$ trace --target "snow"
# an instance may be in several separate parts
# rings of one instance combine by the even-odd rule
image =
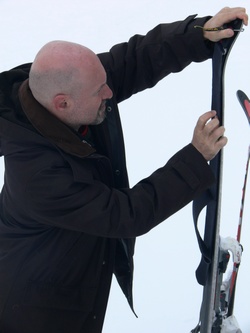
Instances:
[[[182,0],[169,1],[165,0],[105,0],[70,0],[44,0],[39,2],[31,0],[0,0],[1,19],[0,24],[1,37],[0,70],[3,71],[20,64],[32,61],[36,53],[42,45],[51,40],[60,39],[78,42],[87,46],[97,53],[108,50],[113,44],[124,41],[136,33],[143,34],[159,23],[180,20],[191,14],[212,15],[225,6],[247,6],[250,1],[244,0],[239,3],[232,0],[210,1],[191,0],[186,2]],[[202,288],[195,279],[195,272],[200,260],[200,254],[193,226],[191,209],[189,205],[146,235],[137,239],[135,258],[134,304],[138,319],[131,312],[114,279],[103,333],[188,332],[197,325],[202,294]],[[154,88],[134,96],[120,105],[126,145],[128,168],[131,186],[161,166],[178,150],[191,141],[192,132],[199,115],[210,109],[211,99],[211,61],[200,64],[193,64],[179,74],[171,75],[162,81]],[[227,66],[225,80],[226,135],[229,139],[224,155],[223,191],[221,225],[221,233],[223,237],[236,237],[248,146],[250,141],[249,128],[246,118],[237,100],[235,93],[239,88],[250,96],[249,75],[249,27],[239,37],[231,53]],[[234,313],[243,333],[250,333],[249,301],[250,297],[249,279],[250,245],[249,239],[250,231],[250,190],[248,185],[243,223],[241,242],[244,248],[238,279]],[[199,226],[202,234],[203,224],[203,215]],[[2,162],[2,180],[4,171]]]

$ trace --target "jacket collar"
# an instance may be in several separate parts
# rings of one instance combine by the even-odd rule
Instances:
[[[80,138],[65,124],[58,119],[40,104],[33,96],[28,83],[28,78],[22,84],[19,89],[19,97],[22,108],[27,117],[36,130],[44,137],[54,144],[67,153],[80,157],[86,157],[95,152],[95,149],[86,143],[82,142]]]

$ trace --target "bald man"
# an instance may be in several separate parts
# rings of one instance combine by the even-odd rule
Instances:
[[[0,333],[101,333],[113,274],[115,274],[132,310],[133,257],[135,238],[151,230],[187,204],[215,182],[208,162],[226,145],[225,130],[219,123],[215,111],[206,112],[198,120],[191,143],[178,152],[163,166],[131,188],[128,183],[122,132],[117,104],[133,94],[153,86],[167,74],[181,70],[193,61],[199,62],[211,58],[214,41],[232,36],[233,31],[229,29],[213,32],[193,28],[197,25],[205,28],[222,25],[237,17],[242,18],[247,25],[247,15],[243,8],[225,8],[212,18],[190,16],[184,21],[159,25],[144,36],[135,35],[126,43],[116,45],[109,52],[96,55],[90,50],[78,44],[61,41],[50,42],[41,49],[32,64],[26,64],[0,74],[0,120],[1,152],[5,160],[5,176],[0,201]]]
[[[105,70],[97,56],[92,51],[85,47],[77,44],[61,41],[54,41],[44,46],[40,51],[31,67],[29,84],[33,95],[39,102],[53,114],[67,124],[77,130],[83,124],[97,125],[103,121],[105,117],[105,100],[112,98],[112,92],[106,83],[107,77]]]

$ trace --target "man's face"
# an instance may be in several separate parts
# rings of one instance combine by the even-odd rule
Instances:
[[[75,115],[78,119],[79,124],[81,125],[85,124],[90,125],[97,125],[101,123],[105,119],[106,113],[106,100],[112,98],[113,94],[106,82],[106,73],[101,63],[97,63],[97,65],[88,74],[86,81],[86,72],[84,81],[78,97],[76,101],[74,111]]]

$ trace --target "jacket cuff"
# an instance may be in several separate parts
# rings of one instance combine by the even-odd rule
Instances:
[[[207,16],[207,17],[200,18],[200,17],[194,19],[194,20],[190,26],[192,33],[197,33],[197,38],[203,40],[203,43],[199,43],[202,45],[200,46],[204,46],[204,50],[201,52],[204,52],[208,54],[210,58],[212,57],[214,48],[214,42],[212,42],[209,40],[204,38],[203,30],[198,28],[195,28],[195,26],[199,26],[203,27],[207,21],[211,18],[211,16]]]
[[[200,190],[204,190],[213,184],[215,180],[215,177],[208,163],[200,152],[191,144],[189,144],[172,157],[169,162],[171,163],[173,167],[181,176],[187,183],[191,188],[195,189],[200,188]]]

